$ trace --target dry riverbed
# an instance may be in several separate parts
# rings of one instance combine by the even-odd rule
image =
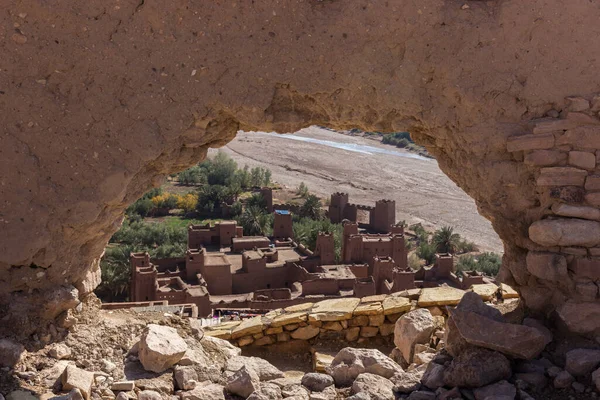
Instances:
[[[222,149],[233,157],[239,165],[260,166],[268,168],[272,171],[274,180],[291,188],[297,187],[302,181],[308,186],[310,191],[322,197],[327,197],[334,191],[349,192],[350,202],[371,205],[378,199],[392,199],[396,201],[396,220],[405,220],[410,224],[420,222],[427,228],[433,229],[448,225],[454,227],[456,232],[477,244],[482,251],[502,252],[502,244],[488,220],[479,215],[474,201],[440,170],[435,160],[422,157],[395,147],[364,138],[343,135],[316,127],[310,127],[291,135],[282,135],[260,132],[240,132],[235,139]]]

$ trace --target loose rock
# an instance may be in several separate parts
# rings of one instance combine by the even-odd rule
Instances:
[[[508,379],[512,374],[511,366],[509,360],[501,353],[481,348],[469,348],[454,358],[444,373],[444,381],[446,386],[455,387],[455,386],[462,387],[475,388],[482,387],[503,379]]]
[[[394,343],[401,352],[405,360],[409,363],[413,361],[414,348],[415,344],[423,344],[428,343],[435,327],[435,323],[432,314],[426,309],[416,309],[400,317],[396,322],[394,333]]]
[[[162,372],[176,364],[184,355],[188,347],[184,340],[178,334],[174,328],[152,324],[149,324],[143,334],[140,341],[139,348],[139,357],[140,361],[146,370],[152,371],[157,373]]]
[[[319,373],[308,373],[303,376],[301,381],[302,385],[311,391],[321,392],[327,388],[327,387],[331,386],[335,383],[333,379],[330,375]]]

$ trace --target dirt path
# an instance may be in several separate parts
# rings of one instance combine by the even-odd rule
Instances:
[[[297,187],[303,180],[311,191],[324,198],[336,191],[348,192],[351,202],[370,205],[378,199],[386,198],[396,200],[396,220],[405,220],[409,223],[420,222],[429,229],[448,225],[453,226],[458,233],[477,244],[481,250],[502,252],[502,243],[487,220],[478,214],[474,201],[448,178],[439,168],[435,160],[423,158],[388,145],[384,145],[368,139],[343,135],[315,127],[302,129],[294,135],[279,135],[261,132],[240,132],[236,138],[224,148],[240,165],[261,166],[271,169],[274,180],[290,187]]]

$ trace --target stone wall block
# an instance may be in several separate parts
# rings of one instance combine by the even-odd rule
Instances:
[[[567,145],[572,145],[577,148],[582,149],[596,149],[600,148],[600,126],[586,125],[567,130],[565,134],[556,139],[556,146]]]
[[[569,164],[576,167],[589,170],[593,170],[596,166],[596,158],[595,153],[590,152],[576,151],[571,151],[568,156]]]
[[[586,206],[577,206],[561,203],[555,203],[552,207],[552,212],[557,215],[567,217],[579,218],[593,220],[600,220],[600,211],[598,208]]]
[[[585,194],[585,201],[589,204],[596,207],[600,207],[600,192],[594,192],[590,193]]]
[[[578,126],[577,122],[573,120],[561,119],[554,119],[552,120],[543,120],[536,123],[533,129],[533,134],[541,134],[564,131],[565,130],[572,129]]]
[[[600,175],[590,175],[586,177],[585,185],[585,189],[588,190],[600,190]]]
[[[574,97],[567,97],[566,100],[568,104],[567,109],[570,111],[575,111],[573,112],[589,110],[590,106],[590,102],[586,99],[582,97],[576,96],[572,96]]]
[[[517,136],[509,137],[507,143],[507,150],[511,152],[529,150],[546,149],[550,149],[554,146],[555,142],[554,135],[550,133],[536,135],[532,134]]]
[[[564,256],[554,253],[547,253],[530,251],[526,258],[527,269],[530,273],[538,278],[549,281],[560,282],[568,278],[567,262]]]
[[[593,280],[600,280],[600,258],[590,257],[575,257],[572,262],[569,263],[569,268],[577,279],[582,278],[587,278]]]
[[[566,247],[573,246],[594,247],[600,243],[600,223],[596,221],[592,221],[572,218],[563,218],[559,219],[547,219],[534,222],[529,228],[529,236],[532,241],[543,246],[564,246]]]
[[[583,186],[587,175],[587,171],[578,168],[568,167],[550,167],[546,168],[542,168],[539,176],[536,182],[537,186]]]
[[[562,165],[566,164],[568,157],[567,153],[555,150],[535,150],[525,154],[523,162],[529,165],[544,167]]]

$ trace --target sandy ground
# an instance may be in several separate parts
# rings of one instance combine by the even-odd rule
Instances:
[[[328,197],[333,191],[349,192],[350,202],[371,205],[378,199],[392,199],[396,201],[396,220],[406,220],[409,224],[420,222],[425,226],[432,229],[448,225],[454,227],[455,231],[477,244],[482,251],[502,252],[502,243],[487,220],[478,214],[474,201],[442,172],[435,161],[368,139],[343,135],[311,126],[292,135],[279,135],[261,132],[240,132],[235,139],[222,149],[233,157],[241,165],[269,167],[275,181],[289,187],[297,187],[303,180],[310,191],[322,197]]]

